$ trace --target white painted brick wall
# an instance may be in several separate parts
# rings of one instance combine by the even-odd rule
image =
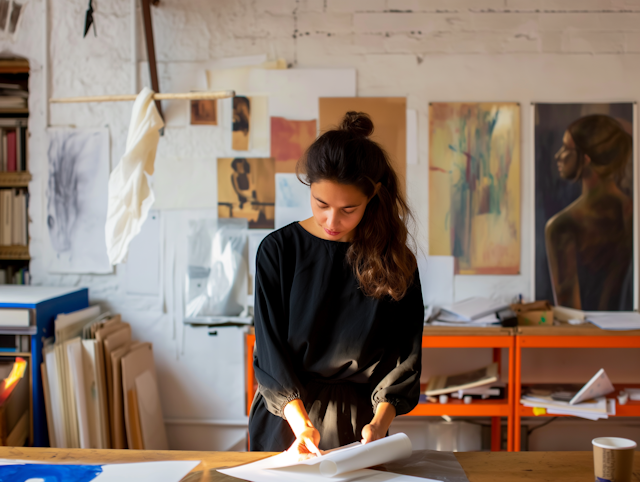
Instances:
[[[418,220],[420,245],[426,245],[428,219],[426,115],[430,101],[459,100],[504,100],[521,102],[523,133],[530,133],[530,101],[640,100],[640,0],[161,0],[161,6],[152,10],[161,87],[171,86],[173,62],[202,61],[233,56],[264,54],[300,67],[356,67],[359,95],[403,95],[420,114],[420,162],[408,168],[408,192]],[[208,365],[225,366],[191,328],[184,329],[145,298],[125,294],[123,268],[108,276],[48,274],[42,252],[48,238],[45,222],[44,197],[47,175],[44,106],[42,0],[30,0],[18,40],[0,40],[0,49],[31,59],[30,132],[29,148],[32,173],[30,216],[32,271],[34,283],[90,287],[92,300],[123,314],[133,325],[136,338],[154,341],[165,416],[180,418],[216,418],[242,415],[241,402],[229,407],[217,388],[183,383],[182,373],[206,365],[216,381],[221,374]],[[49,1],[49,43],[51,96],[64,96],[131,92],[130,0],[103,0],[94,2],[98,36],[81,37],[86,2]],[[158,183],[189,183],[198,178],[197,171],[211,169],[220,143],[202,130],[171,126],[160,142],[156,167]],[[530,138],[523,134],[522,276],[501,277],[456,277],[456,297],[530,292],[531,231]],[[82,104],[51,107],[51,125],[110,126],[113,166],[123,154],[131,105],[119,104]],[[172,448],[226,449],[236,443],[243,430],[170,428]],[[142,37],[138,41],[139,59],[146,59]],[[172,208],[173,199],[158,199],[159,206]],[[242,378],[242,366],[235,366],[235,374]],[[203,198],[203,207],[216,202]]]

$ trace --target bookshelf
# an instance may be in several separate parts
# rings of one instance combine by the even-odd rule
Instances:
[[[29,185],[32,178],[28,166],[28,100],[29,62],[24,59],[0,59],[0,284],[30,284],[29,269],[30,256],[29,251],[28,219]]]

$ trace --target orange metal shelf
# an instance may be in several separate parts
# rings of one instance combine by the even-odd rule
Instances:
[[[450,399],[448,403],[444,404],[429,402],[423,403],[419,403],[417,407],[405,416],[441,416],[446,415],[450,416],[481,417],[510,417],[510,407],[507,399],[490,399],[488,400],[474,399],[471,404],[465,404],[462,400]]]

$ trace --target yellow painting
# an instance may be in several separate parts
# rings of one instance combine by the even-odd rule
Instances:
[[[456,274],[518,274],[520,270],[520,111],[518,103],[432,103],[429,109],[429,255],[434,256],[454,256]]]
[[[219,158],[218,163],[218,218],[244,218],[248,220],[250,229],[274,229],[275,211],[275,162],[273,158]]]

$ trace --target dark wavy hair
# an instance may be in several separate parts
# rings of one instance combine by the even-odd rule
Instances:
[[[577,119],[567,128],[575,144],[578,156],[580,171],[576,176],[576,180],[580,178],[584,164],[584,156],[588,155],[591,160],[591,168],[604,178],[611,176],[619,177],[632,157],[633,143],[632,136],[626,132],[620,123],[610,116],[599,114],[594,114]]]
[[[369,138],[375,128],[369,116],[361,112],[347,112],[339,127],[324,133],[309,147],[302,159],[298,161],[296,172],[299,180],[308,185],[324,180],[355,186],[370,199],[362,219],[355,230],[353,239],[347,253],[347,261],[353,269],[361,290],[367,295],[379,299],[389,296],[395,300],[403,299],[412,282],[417,265],[416,259],[411,247],[413,243],[407,224],[413,217],[399,186],[398,179],[383,148]],[[382,184],[376,194],[377,183]]]

